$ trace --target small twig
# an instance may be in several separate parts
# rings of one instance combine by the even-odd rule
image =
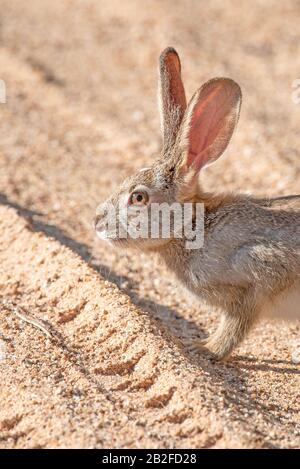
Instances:
[[[4,307],[25,322],[26,322],[41,330],[44,334],[50,338],[54,337],[53,336],[49,329],[39,320],[31,316],[31,315],[24,311],[22,307],[14,305],[11,301],[3,300],[2,303]]]

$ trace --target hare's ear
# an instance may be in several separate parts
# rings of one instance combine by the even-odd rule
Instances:
[[[227,78],[216,78],[207,82],[197,91],[189,104],[179,135],[179,147],[184,156],[181,166],[185,171],[191,171],[197,175],[201,168],[210,164],[217,160],[224,152],[230,140],[238,120],[241,102],[241,91],[239,85],[232,80]]]
[[[175,142],[179,128],[187,106],[184,88],[181,78],[181,66],[179,57],[175,49],[169,47],[164,50],[160,56],[159,65],[159,104],[161,119],[161,125],[165,150],[173,145]]]

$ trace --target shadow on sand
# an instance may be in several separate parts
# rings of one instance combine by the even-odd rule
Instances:
[[[201,355],[190,352],[188,347],[182,346],[182,351],[192,364],[197,367],[201,367],[205,372],[209,374],[213,382],[222,386],[225,403],[234,404],[236,419],[247,423],[247,415],[253,411],[263,413],[264,421],[274,425],[274,421],[280,422],[284,417],[282,409],[269,409],[259,398],[255,399],[248,393],[246,381],[248,371],[259,371],[273,374],[276,381],[276,374],[300,374],[300,369],[296,366],[292,367],[290,362],[282,360],[259,360],[243,356],[234,356],[228,363],[219,363]],[[180,322],[187,336],[194,337],[196,332],[197,337],[204,337],[206,332],[194,322],[181,317],[177,310],[148,299],[143,298],[137,295],[135,285],[132,279],[119,275],[108,266],[97,262],[92,263],[92,255],[89,246],[73,239],[67,235],[58,227],[41,220],[42,213],[24,208],[16,203],[10,202],[4,194],[0,194],[0,204],[16,209],[19,215],[29,220],[33,231],[40,231],[53,238],[63,245],[69,248],[104,278],[117,285],[119,289],[128,295],[136,306],[146,312],[155,322],[158,331],[164,330],[168,332],[169,340],[176,340],[177,346],[181,340],[175,328],[170,330],[170,324],[165,318],[173,314]],[[62,336],[60,334],[60,344],[74,359],[78,367],[78,355],[75,348],[66,345]],[[94,379],[81,363],[80,368],[82,372],[94,381]],[[267,447],[273,447],[269,443]]]

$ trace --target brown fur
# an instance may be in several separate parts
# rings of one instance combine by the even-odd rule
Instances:
[[[300,292],[300,196],[278,197],[274,199],[261,199],[242,195],[204,193],[199,182],[198,174],[202,167],[214,161],[221,155],[228,144],[238,119],[241,100],[240,88],[231,80],[223,78],[212,80],[198,90],[185,111],[185,96],[180,74],[180,62],[177,54],[171,47],[162,52],[160,60],[160,80],[162,127],[164,142],[162,154],[152,167],[140,172],[125,180],[118,192],[108,200],[116,206],[120,203],[126,205],[131,192],[146,186],[150,194],[149,206],[155,201],[204,204],[204,246],[195,250],[186,250],[184,238],[178,239],[173,236],[168,239],[141,239],[111,240],[119,245],[157,252],[185,287],[202,301],[222,310],[222,319],[215,333],[199,346],[206,349],[218,359],[225,359],[243,339],[255,322],[271,308],[279,297],[285,299],[288,309],[290,294]],[[104,203],[97,211],[96,228],[99,232],[103,229]]]

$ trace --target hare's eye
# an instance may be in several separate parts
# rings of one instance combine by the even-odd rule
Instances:
[[[129,199],[129,204],[134,205],[141,205],[139,206],[145,205],[148,203],[149,199],[149,197],[147,193],[142,191],[136,191],[132,193]]]

